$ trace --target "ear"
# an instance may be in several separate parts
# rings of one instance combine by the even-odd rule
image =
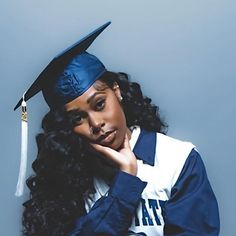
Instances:
[[[112,88],[112,89],[116,96],[119,101],[121,102],[123,98],[122,99],[120,88],[118,84],[116,83],[118,82],[114,82]]]

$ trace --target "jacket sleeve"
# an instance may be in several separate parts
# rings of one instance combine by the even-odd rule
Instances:
[[[214,194],[209,182],[203,162],[198,152],[194,148],[189,155],[178,179],[176,183],[172,188],[170,200],[167,201],[163,208],[163,215],[165,222],[164,231],[164,235],[169,236],[177,235],[180,236],[215,236],[219,235],[219,218],[218,205]]]
[[[114,182],[109,191],[108,196],[100,198],[94,205],[88,214],[82,217],[77,220],[75,229],[69,236],[96,236],[100,235],[105,236],[118,236],[127,234],[129,228],[131,224],[132,219],[139,202],[141,198],[141,194],[147,183],[141,181],[139,178],[120,171],[117,175]]]

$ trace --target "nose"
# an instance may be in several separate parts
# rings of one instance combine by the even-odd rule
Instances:
[[[98,134],[102,129],[105,125],[105,123],[100,115],[94,114],[94,113],[90,115],[89,118],[90,126],[90,130],[92,134]]]

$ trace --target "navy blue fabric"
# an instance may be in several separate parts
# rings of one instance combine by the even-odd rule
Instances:
[[[126,234],[131,223],[135,210],[139,203],[141,196],[141,194],[147,183],[141,181],[140,179],[136,177],[123,172],[118,172],[115,180],[113,185],[110,189],[107,197],[103,197],[98,200],[87,215],[78,219],[75,230],[69,236],[93,236],[97,235],[106,236],[106,235],[113,236],[121,236]]]
[[[175,185],[172,189],[170,198],[162,207],[162,212],[165,223],[164,228],[164,236],[219,236],[219,215],[217,202],[207,177],[204,165],[197,151],[192,150],[188,157],[186,162]],[[128,234],[128,229],[130,225],[136,209],[141,199],[141,193],[147,184],[134,176],[119,171],[115,180],[110,189],[107,197],[103,197],[98,200],[88,214],[78,219],[74,230],[69,236],[123,236]],[[154,164],[156,137],[155,133],[142,130],[134,149],[135,154],[142,160],[150,165]]]
[[[24,95],[25,102],[42,90],[45,99],[50,108],[53,109],[60,107],[70,101],[71,101],[83,93],[91,86],[93,82],[101,76],[106,70],[103,64],[94,56],[85,52],[89,47],[98,36],[111,22],[107,22],[90,33],[65,50],[55,57],[53,59],[40,74],[30,87]],[[20,106],[22,102],[22,97],[18,102],[14,109],[15,110]],[[56,81],[59,79],[61,81]]]
[[[96,57],[86,52],[84,52],[75,56],[66,67],[63,72],[59,75],[57,80],[50,83],[48,82],[47,86],[43,87],[42,90],[44,98],[50,108],[60,107],[73,100],[87,91],[88,88],[98,79],[106,72],[106,69],[102,62]]]
[[[156,145],[156,133],[154,132],[149,132],[143,129],[141,129],[141,131],[137,141],[134,147],[133,151],[137,158],[143,160],[143,162],[148,164],[154,166],[155,157]]]
[[[165,222],[164,231],[166,236],[178,235],[179,236],[219,236],[219,225],[220,227],[218,207],[216,199],[209,182],[207,176],[203,162],[198,152],[193,149],[189,155],[188,158],[176,183],[172,189],[170,199],[166,203],[163,209],[163,214]]]

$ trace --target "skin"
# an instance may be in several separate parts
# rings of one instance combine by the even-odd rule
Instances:
[[[79,110],[81,115],[76,126],[74,128],[74,132],[84,137],[89,141],[93,148],[102,153],[108,160],[113,162],[120,170],[132,175],[137,175],[137,160],[129,145],[129,141],[131,133],[126,124],[125,114],[124,113],[121,104],[121,94],[120,89],[117,83],[114,83],[112,88],[106,86],[102,89],[97,89],[97,85],[99,86],[104,85],[104,82],[98,80],[83,94],[65,105],[66,109],[70,111],[75,109]]]

